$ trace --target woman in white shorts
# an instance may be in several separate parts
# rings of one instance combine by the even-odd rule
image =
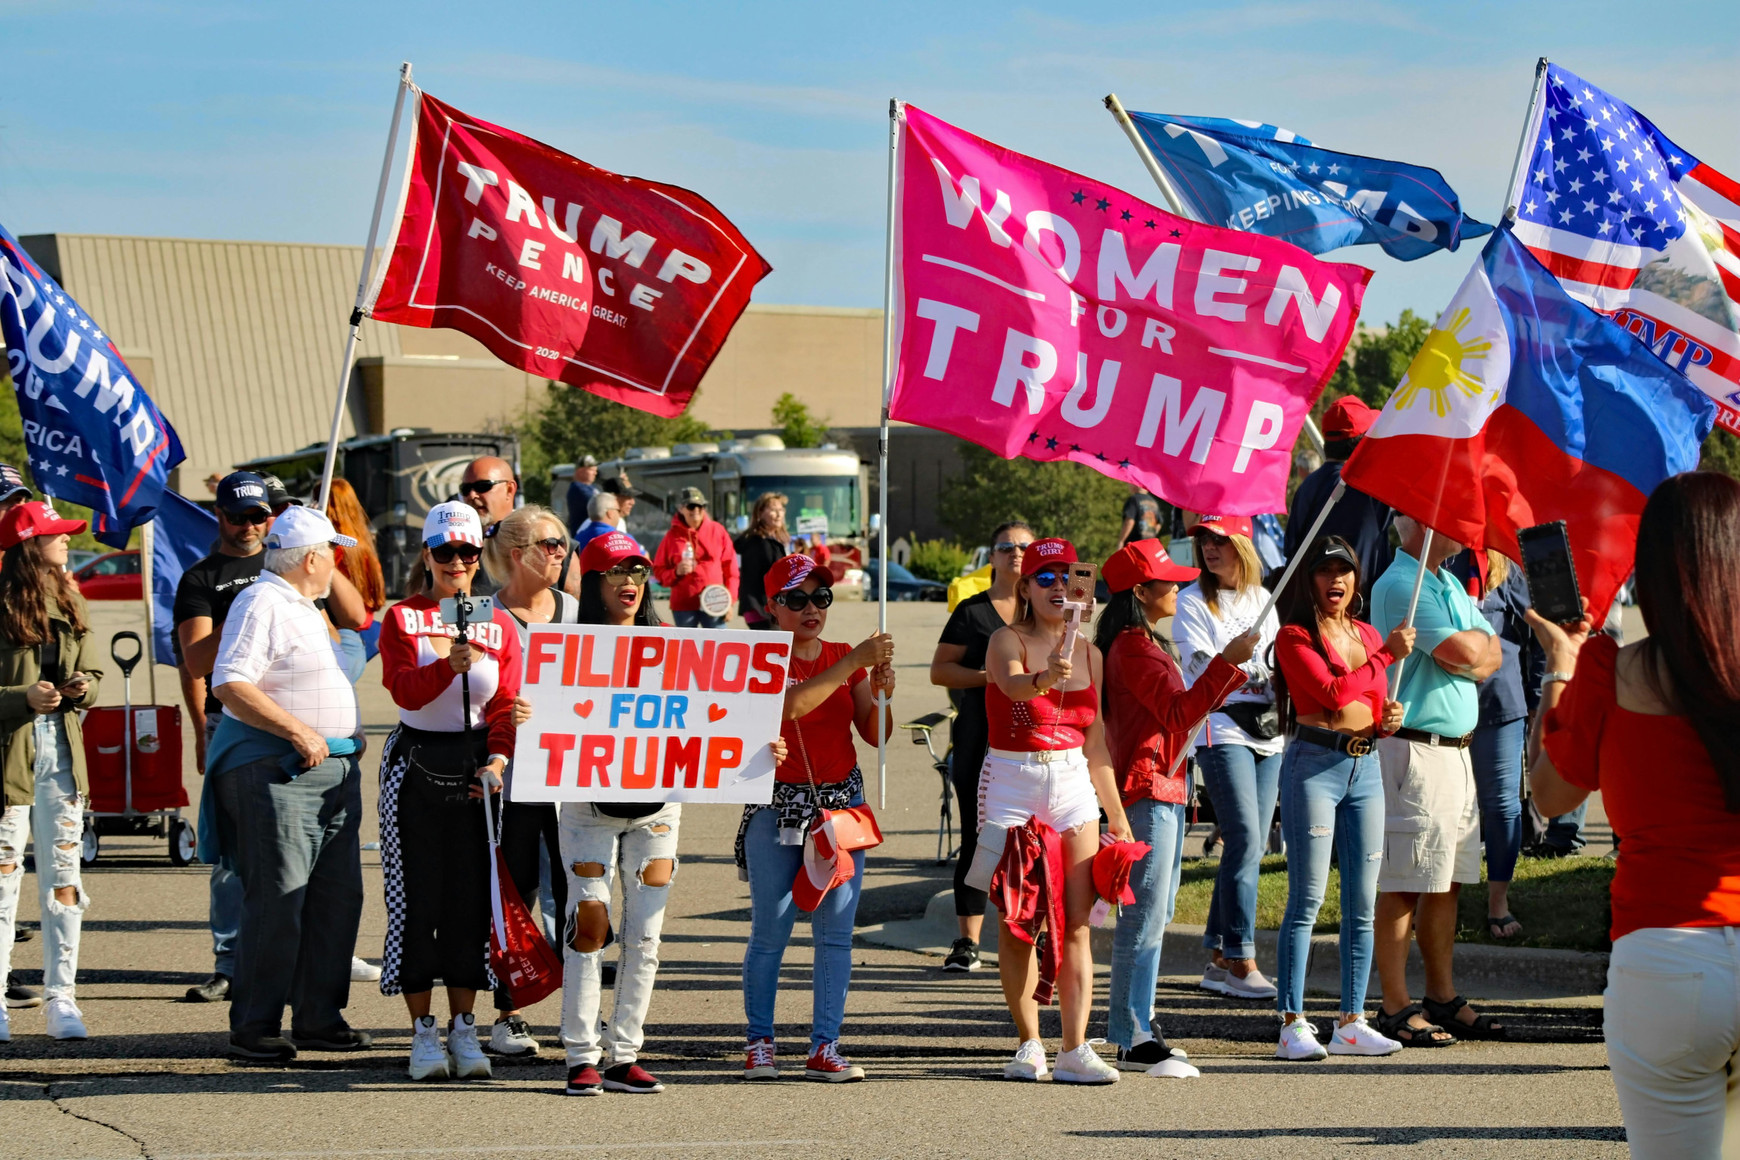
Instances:
[[[1053,1081],[1095,1085],[1115,1082],[1119,1074],[1085,1041],[1094,979],[1087,921],[1095,898],[1091,861],[1099,847],[1099,813],[1104,808],[1112,835],[1123,841],[1131,838],[1097,708],[1103,660],[1084,624],[1068,656],[1064,655],[1066,566],[1078,559],[1071,542],[1054,538],[1035,541],[1024,555],[1016,621],[992,635],[986,659],[989,749],[980,781],[979,824],[1013,830],[1036,818],[1056,831],[1061,839],[1065,885],[1064,930],[1047,932],[1058,944],[1061,959],[1058,984],[1063,1030]],[[1008,1079],[1037,1080],[1048,1072],[1034,993],[1038,972],[1035,952],[1006,934],[999,939],[999,969],[1005,997],[1021,1043],[1005,1072]]]

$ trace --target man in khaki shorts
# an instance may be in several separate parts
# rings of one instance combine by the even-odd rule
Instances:
[[[1434,533],[1413,624],[1417,631],[1414,653],[1405,664],[1398,699],[1405,705],[1404,727],[1378,744],[1385,795],[1385,836],[1374,925],[1375,956],[1383,998],[1379,1030],[1412,1046],[1448,1045],[1456,1037],[1495,1038],[1504,1032],[1487,1016],[1478,1016],[1457,993],[1451,975],[1460,885],[1479,882],[1481,850],[1478,804],[1468,746],[1478,720],[1476,685],[1500,667],[1501,643],[1459,581],[1440,566],[1462,546]],[[1412,518],[1398,515],[1396,523],[1403,547],[1372,590],[1372,623],[1384,635],[1406,621],[1426,531]],[[1416,930],[1425,969],[1424,1010],[1407,994],[1406,965],[1410,934]]]

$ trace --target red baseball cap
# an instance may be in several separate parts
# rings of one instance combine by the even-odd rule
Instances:
[[[599,536],[590,541],[582,552],[580,562],[582,572],[603,572],[627,560],[635,559],[650,565],[650,561],[639,544],[628,534],[618,531]]]
[[[1197,579],[1200,574],[1199,569],[1177,565],[1158,538],[1131,542],[1110,557],[1101,569],[1101,575],[1112,592],[1122,592],[1147,581],[1162,580],[1183,583]]]
[[[814,557],[799,552],[778,559],[769,569],[764,578],[764,594],[770,598],[799,586],[814,575],[822,587],[831,587],[833,577],[829,568],[818,563]]]
[[[1203,514],[1187,530],[1187,534],[1192,535],[1201,530],[1207,530],[1223,536],[1239,535],[1251,539],[1253,532],[1252,520],[1246,516],[1227,516],[1211,514]]]
[[[1363,436],[1375,422],[1379,413],[1356,396],[1348,395],[1337,400],[1327,408],[1323,416],[1322,433],[1327,438],[1345,439]]]
[[[1078,557],[1074,545],[1066,539],[1058,537],[1050,537],[1034,541],[1023,554],[1021,575],[1024,579],[1045,567],[1078,562]]]
[[[850,882],[857,870],[851,852],[839,847],[828,811],[823,810],[803,843],[803,860],[794,877],[792,892],[793,901],[799,909],[807,913],[815,911],[832,888]]]
[[[1134,904],[1137,898],[1129,883],[1131,875],[1137,863],[1151,851],[1152,847],[1147,843],[1136,841],[1114,841],[1106,834],[1102,839],[1102,844],[1092,860],[1092,873],[1096,894],[1110,904]]]
[[[87,521],[62,519],[47,501],[32,501],[18,504],[0,517],[0,549],[9,549],[32,537],[44,535],[75,534],[83,532],[87,526]]]

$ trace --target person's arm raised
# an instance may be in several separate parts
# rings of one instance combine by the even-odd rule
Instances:
[[[1544,685],[1530,732],[1527,748],[1530,790],[1537,810],[1545,817],[1555,817],[1574,810],[1586,800],[1590,791],[1571,783],[1560,774],[1543,743],[1544,724],[1549,712],[1562,700],[1570,681],[1556,679]],[[1579,654],[1593,627],[1587,617],[1588,601],[1583,601],[1585,619],[1566,627],[1546,620],[1530,607],[1524,614],[1546,654],[1548,671],[1575,675]]]
[[[893,639],[888,633],[877,633],[867,638],[833,665],[805,681],[789,688],[785,696],[784,720],[793,720],[802,718],[815,710],[859,668],[870,668],[891,661],[893,653]]]

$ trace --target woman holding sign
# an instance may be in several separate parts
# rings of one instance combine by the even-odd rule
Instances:
[[[1098,819],[1104,809],[1112,836],[1126,842],[1131,836],[1099,713],[1097,688],[1102,685],[1102,658],[1088,631],[1078,631],[1067,654],[1064,647],[1069,628],[1065,599],[1068,566],[1078,559],[1069,540],[1050,538],[1035,541],[1021,557],[1020,611],[1015,622],[992,635],[986,660],[989,748],[980,787],[981,856],[985,855],[993,828],[1012,832],[1035,819],[1057,833],[1062,853],[1064,929],[1047,932],[1061,955],[1057,979],[1064,1031],[1053,1082],[1081,1084],[1112,1084],[1119,1076],[1085,1041],[1094,980],[1088,921],[1096,895],[1091,862],[1100,845]],[[1004,1072],[1005,1078],[1032,1082],[1048,1072],[1034,991],[1040,976],[1035,954],[1001,931],[998,958],[1004,994],[1021,1043]]]
[[[774,1017],[779,971],[799,909],[811,912],[815,953],[811,1038],[804,1078],[824,1083],[863,1079],[864,1070],[841,1056],[837,1048],[851,971],[851,942],[864,865],[864,849],[838,855],[835,874],[824,883],[815,882],[805,855],[815,841],[810,831],[821,810],[840,811],[863,805],[863,782],[851,736],[853,728],[871,745],[893,729],[891,714],[876,712],[874,697],[893,695],[892,637],[878,633],[854,647],[821,639],[832,598],[830,571],[808,556],[794,554],[777,561],[764,578],[764,589],[780,630],[793,634],[793,649],[782,731],[788,754],[778,765],[771,805],[746,807],[737,837],[736,862],[750,885],[753,916],[743,969],[744,1002],[748,1026],[745,1080],[776,1079]],[[847,859],[853,865],[849,877],[842,872]]]
[[[423,593],[400,602],[385,617],[380,642],[384,683],[399,709],[399,724],[383,747],[379,801],[382,863],[389,922],[381,987],[383,995],[403,994],[414,1023],[409,1069],[412,1080],[489,1077],[492,1069],[479,1044],[472,1012],[478,990],[489,990],[489,855],[481,797],[496,790],[515,749],[514,703],[522,676],[521,651],[514,618],[501,609],[469,625],[465,642],[442,617],[440,602],[470,591],[482,550],[482,527],[477,513],[465,503],[437,504],[426,516],[421,564]],[[447,990],[451,1021],[445,1050],[431,1009],[433,984],[439,977]],[[465,716],[461,674],[468,682],[469,720]]]

